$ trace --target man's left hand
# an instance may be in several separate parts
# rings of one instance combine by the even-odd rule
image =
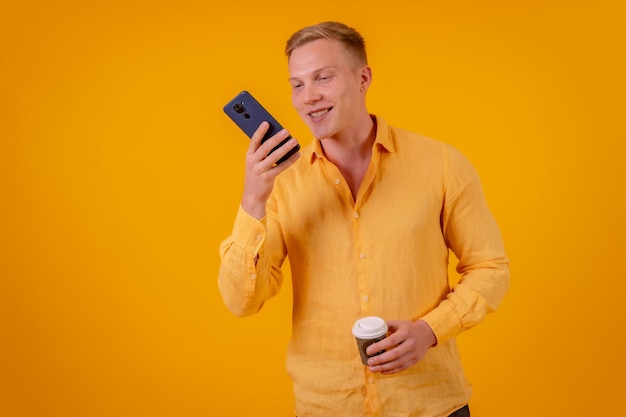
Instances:
[[[428,323],[422,320],[413,321],[393,320],[387,321],[389,332],[389,336],[381,341],[369,346],[367,350],[368,356],[382,350],[386,350],[385,353],[373,357],[368,360],[368,365],[372,372],[379,372],[382,374],[393,374],[404,370],[415,364],[423,358],[429,348],[436,345],[437,341],[436,337]]]

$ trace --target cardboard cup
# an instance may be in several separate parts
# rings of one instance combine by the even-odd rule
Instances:
[[[367,347],[374,343],[384,339],[387,335],[388,328],[386,323],[381,317],[370,316],[359,319],[355,322],[352,331],[355,338],[363,365],[367,365],[367,360],[371,357],[384,353],[385,349],[368,356],[366,352]]]

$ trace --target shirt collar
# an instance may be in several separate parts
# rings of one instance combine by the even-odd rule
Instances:
[[[395,152],[395,146],[387,123],[384,118],[372,114],[371,116],[376,124],[376,136],[374,146],[374,148],[384,149],[389,152]],[[315,138],[312,145],[313,149],[310,162],[312,164],[317,159],[324,159],[325,157],[321,143],[319,139]]]

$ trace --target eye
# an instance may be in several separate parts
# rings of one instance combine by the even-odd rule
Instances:
[[[317,79],[317,81],[321,83],[325,83],[330,82],[333,78],[333,74],[320,74]]]

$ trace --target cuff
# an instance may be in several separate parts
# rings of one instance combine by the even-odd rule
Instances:
[[[233,227],[232,236],[233,241],[248,252],[257,254],[264,241],[266,235],[265,218],[258,220],[247,213],[240,204]]]
[[[419,319],[421,319],[428,323],[433,331],[437,339],[437,345],[442,344],[458,335],[462,330],[462,323],[455,311],[444,302],[436,308]]]

